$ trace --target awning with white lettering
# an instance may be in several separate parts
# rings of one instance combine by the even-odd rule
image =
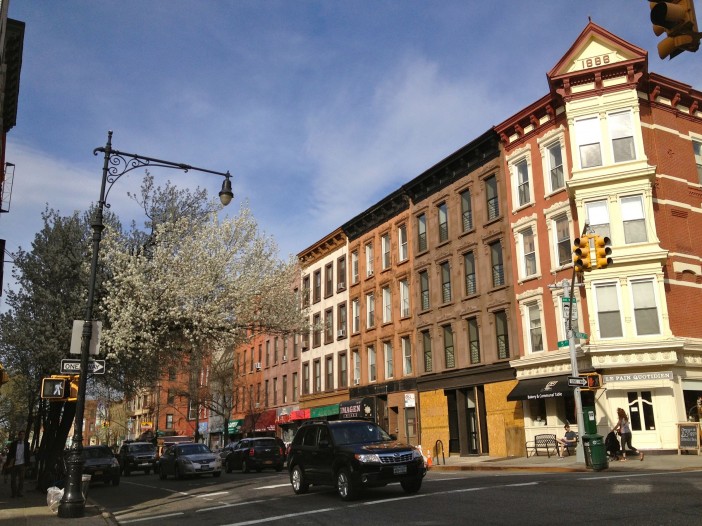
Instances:
[[[561,397],[567,394],[572,394],[573,388],[568,385],[568,375],[560,376],[529,379],[519,380],[517,384],[507,397],[508,401],[530,400]]]

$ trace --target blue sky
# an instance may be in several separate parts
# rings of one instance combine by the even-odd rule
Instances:
[[[40,214],[46,205],[67,214],[85,209],[98,198],[102,159],[91,154],[94,148],[104,146],[108,129],[114,130],[113,147],[120,150],[232,173],[236,206],[247,200],[262,229],[279,243],[281,257],[300,252],[423,171],[547,92],[546,74],[566,52],[591,18],[594,22],[649,52],[649,69],[700,88],[702,53],[685,53],[668,62],[658,59],[647,3],[640,0],[563,1],[367,0],[120,0],[11,0],[10,17],[26,22],[17,125],[8,135],[7,160],[17,165],[10,213],[0,215],[0,235],[11,252],[21,246],[27,250],[41,225]],[[143,171],[135,171],[115,184],[108,201],[125,224],[140,215],[126,193],[138,191]],[[214,196],[220,190],[220,178],[153,168],[156,182],[206,188]],[[11,268],[6,264],[6,288]]]

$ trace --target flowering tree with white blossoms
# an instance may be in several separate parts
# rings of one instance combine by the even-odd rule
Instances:
[[[271,238],[262,235],[249,209],[243,205],[236,217],[221,219],[213,213],[207,221],[186,216],[156,225],[152,235],[148,254],[135,255],[124,249],[129,243],[116,232],[108,232],[101,255],[112,277],[105,283],[106,294],[99,307],[106,322],[100,342],[108,351],[108,359],[117,361],[127,372],[125,389],[152,384],[155,376],[171,365],[196,364],[218,352],[238,346],[258,332],[287,334],[307,330],[305,313],[301,312],[293,286],[297,266],[295,260],[281,261],[277,256],[277,247]]]

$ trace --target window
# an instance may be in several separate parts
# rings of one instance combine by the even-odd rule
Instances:
[[[608,120],[610,131],[614,161],[615,163],[633,160],[636,158],[633,134],[633,124],[631,110],[608,114]]]
[[[640,392],[627,392],[628,406],[628,414],[630,418],[630,423],[632,431],[636,431],[647,430],[652,431],[656,429],[656,425],[653,408],[652,395],[652,391],[642,391]]]
[[[488,221],[494,220],[500,216],[497,181],[494,175],[485,179],[487,213]]]
[[[465,294],[468,296],[476,294],[477,290],[476,274],[474,252],[468,252],[464,254],[464,267],[465,289]]]
[[[466,190],[460,193],[461,209],[462,231],[467,232],[473,229],[472,204],[471,198],[471,194],[470,190]]]
[[[175,401],[175,395],[176,397],[175,390],[170,388],[169,388],[167,392],[167,404],[169,405],[173,405]]]
[[[288,394],[287,396],[288,388],[288,378],[285,374],[282,378],[282,402],[283,404],[288,403]]]
[[[604,237],[610,237],[610,224],[607,204],[606,200],[600,200],[586,203],[586,210],[588,223],[597,235]]]
[[[429,287],[429,277],[428,272],[425,270],[419,273],[420,289],[420,305],[422,311],[428,310],[430,306]]]
[[[654,282],[651,278],[644,280],[631,281],[631,291],[634,308],[634,316],[637,336],[645,335],[660,334],[660,329],[659,320]]]
[[[540,309],[538,303],[533,303],[526,306],[528,323],[529,344],[529,348],[532,353],[543,351],[543,339],[541,325]]]
[[[338,380],[338,384],[340,388],[348,387],[348,368],[347,357],[346,353],[340,353],[338,356],[338,373],[339,371]]]
[[[564,214],[557,217],[553,220],[556,248],[556,262],[558,266],[563,266],[572,262],[571,242],[570,238],[569,223],[568,216]]]
[[[602,165],[601,142],[600,122],[599,116],[575,121],[575,128],[581,168],[588,168]]]
[[[360,330],[360,307],[358,298],[357,299],[352,300],[352,312],[353,326],[352,328],[354,333],[358,333]]]
[[[391,263],[391,249],[390,234],[384,234],[381,238],[382,262],[382,269],[384,270],[390,267]]]
[[[452,329],[450,325],[442,326],[443,332],[444,348],[445,368],[454,368],[456,364],[455,364],[454,341]]]
[[[333,365],[334,357],[332,356],[327,356],[325,362],[326,363],[325,368],[325,376],[326,374],[325,383],[325,390],[329,391],[334,389],[334,369]]]
[[[561,145],[559,141],[546,147],[546,151],[547,169],[550,175],[551,192],[553,192],[564,187],[565,184],[564,179],[564,169],[563,167]]]
[[[385,378],[394,378],[394,368],[393,351],[391,342],[384,342],[383,345],[384,349],[385,367]]]
[[[426,251],[428,247],[426,225],[426,214],[422,214],[417,217],[417,243],[418,251],[422,252]]]
[[[265,365],[267,368],[270,364],[271,353],[270,344],[270,340],[267,340],[265,344],[266,350],[266,358]]]
[[[702,142],[694,140],[692,141],[694,154],[697,170],[698,180],[699,184],[702,184]]]
[[[368,243],[365,248],[366,262],[366,276],[372,276],[374,272],[374,268],[373,259],[374,259],[373,252],[373,247],[372,243]]]
[[[167,414],[166,417],[166,429],[173,429],[173,414]]]
[[[429,332],[430,331],[426,330],[421,332],[422,344],[424,360],[424,368],[426,373],[432,372],[433,369],[432,364],[432,358],[431,337]]]
[[[478,326],[478,322],[476,317],[467,318],[468,340],[469,344],[470,364],[477,364],[481,362],[480,349],[480,342]]]
[[[293,381],[292,390],[292,401],[296,403],[299,399],[299,386],[298,381],[299,381],[297,372],[292,373],[292,383]]]
[[[325,267],[324,271],[325,275],[325,297],[329,297],[335,292],[333,287],[334,283],[333,278],[333,263],[328,263]]]
[[[392,318],[392,306],[391,291],[389,286],[382,287],[382,323],[389,323]]]
[[[450,266],[449,262],[445,262],[440,265],[441,270],[442,286],[442,303],[446,303],[450,302],[452,298],[451,283],[451,277]]]
[[[321,344],[322,322],[320,313],[313,314],[313,347],[319,347]]]
[[[337,290],[343,290],[346,286],[346,256],[343,256],[337,259]]]
[[[537,274],[535,238],[532,228],[527,228],[521,232],[521,236],[523,256],[523,270],[525,278]]]
[[[375,309],[374,296],[373,292],[366,295],[366,314],[367,328],[373,328],[375,325],[374,315]]]
[[[442,203],[437,207],[438,213],[438,222],[439,242],[443,242],[448,240],[449,233],[448,226],[448,214],[447,207],[446,203]]]
[[[399,281],[400,297],[400,301],[401,317],[405,318],[410,316],[410,297],[409,284],[407,278]]]
[[[307,307],[310,303],[310,276],[303,276],[303,295],[302,299],[303,303],[303,307]]]
[[[276,377],[274,378],[273,379],[273,405],[277,405],[278,403],[278,378]]]
[[[492,271],[492,275],[493,287],[503,286],[505,282],[502,251],[501,241],[497,241],[490,244],[490,248]]]
[[[353,380],[354,378],[354,384],[360,383],[361,375],[361,363],[360,354],[358,350],[354,350],[352,354],[353,359],[354,375]]]
[[[495,311],[494,316],[497,347],[498,359],[504,359],[509,358],[510,354],[509,349],[509,343],[506,311],[502,310],[503,311]]]
[[[313,363],[314,387],[314,392],[317,393],[322,390],[321,381],[321,359],[316,359]]]
[[[413,370],[412,362],[411,343],[409,336],[402,336],[401,339],[401,344],[403,359],[403,374],[407,376],[412,374]]]
[[[358,251],[354,251],[351,255],[352,277],[352,283],[357,283],[359,280],[359,258]]]
[[[529,168],[526,158],[515,164],[514,169],[514,176],[516,179],[518,202],[519,207],[524,206],[531,201],[530,192],[529,172]]]
[[[347,306],[345,302],[338,305],[338,323],[337,327],[338,333],[338,337],[342,338],[346,336],[347,320]]]
[[[373,382],[377,380],[376,361],[376,352],[373,346],[369,346],[367,349],[368,366],[368,370],[369,382]]]
[[[325,343],[330,343],[334,341],[334,329],[333,312],[333,308],[328,308],[330,309],[325,310],[325,318],[324,322],[325,330]]]
[[[274,337],[273,354],[273,363],[276,364],[278,363],[279,351],[279,339],[276,335],[276,337]]]
[[[618,288],[616,283],[595,284],[595,294],[597,306],[597,315],[600,338],[610,338],[623,337],[622,324],[618,298]]]
[[[315,303],[321,301],[321,281],[322,279],[321,274],[321,270],[315,270],[313,280],[314,280],[313,287],[313,302]]]
[[[647,242],[647,236],[646,229],[643,206],[643,198],[639,194],[638,196],[621,197],[621,211],[623,224],[625,244]]]
[[[305,362],[303,365],[303,372],[302,370],[303,378],[303,390],[302,394],[305,395],[310,393],[310,379],[309,362]],[[267,384],[267,379],[266,382]]]
[[[404,224],[399,226],[398,231],[398,261],[402,262],[408,259],[408,247],[407,228]]]

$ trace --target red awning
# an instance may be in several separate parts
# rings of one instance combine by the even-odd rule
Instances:
[[[305,420],[310,418],[310,409],[303,409],[299,410],[291,411],[289,419],[290,421],[301,420]]]
[[[273,410],[268,410],[263,412],[259,415],[254,416],[251,420],[255,420],[254,425],[254,431],[256,432],[275,431],[276,425],[275,421],[276,419],[276,412],[273,408]]]

